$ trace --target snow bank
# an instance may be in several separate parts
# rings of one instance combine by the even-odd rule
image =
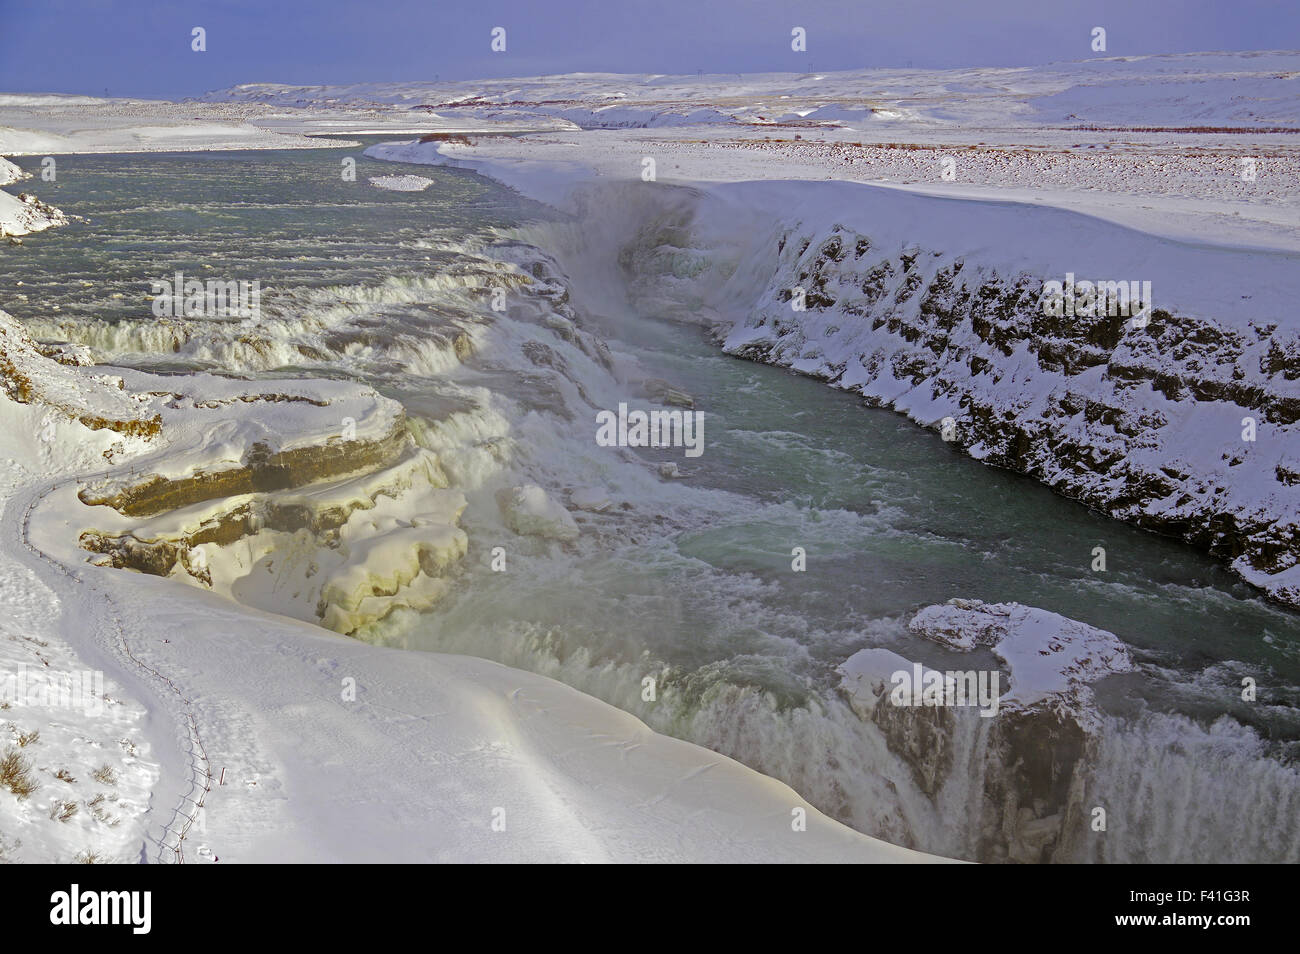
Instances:
[[[551,680],[478,659],[379,648],[272,617],[251,615],[201,591],[177,600],[174,586],[153,577],[132,577],[123,582],[118,601],[143,633],[169,634],[172,642],[157,645],[149,658],[203,700],[198,710],[212,764],[226,767],[226,785],[214,787],[193,843],[227,862],[342,862],[922,861],[926,856],[866,838],[807,807],[808,831],[792,831],[792,812],[807,805],[786,786],[702,748],[655,734],[633,717]]]
[[[41,406],[57,417],[71,418],[94,430],[106,430],[133,436],[152,436],[159,431],[160,416],[144,409],[145,398],[128,394],[123,388],[122,378],[92,371],[74,373],[50,358],[18,321],[4,311],[0,311],[0,387],[13,401]]]
[[[8,185],[19,180],[26,178],[28,174],[24,172],[21,168],[4,157],[0,157],[0,186]]]
[[[67,217],[59,210],[41,201],[34,195],[24,192],[15,196],[0,190],[0,239],[25,235],[68,223]],[[0,186],[9,185],[29,176],[19,167],[0,156]]]
[[[392,191],[409,192],[419,192],[434,184],[432,180],[420,176],[410,175],[403,175],[399,176],[392,176],[370,177],[369,182],[376,187]]]
[[[766,286],[745,306],[735,286],[713,300],[738,317],[723,343],[729,353],[793,368],[907,414],[982,460],[1034,476],[1055,489],[1146,528],[1174,535],[1229,559],[1235,572],[1279,599],[1300,604],[1300,549],[1291,530],[1300,523],[1300,461],[1294,458],[1300,415],[1300,327],[1289,304],[1300,292],[1300,256],[1172,243],[1063,211],[910,197],[856,186],[798,187],[764,183],[715,189],[736,204],[791,210],[735,267],[738,275],[767,274]],[[1043,304],[1045,282],[1077,280],[1150,282],[1148,316],[1053,316]],[[740,216],[725,214],[700,229],[702,247]]]

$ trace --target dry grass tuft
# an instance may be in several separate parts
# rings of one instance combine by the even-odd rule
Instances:
[[[6,788],[21,800],[30,796],[38,787],[36,782],[32,779],[30,762],[16,749],[10,748],[0,758],[0,787]]]
[[[108,764],[104,764],[93,771],[92,776],[95,780],[105,785],[114,786],[117,784],[117,778],[112,768]]]

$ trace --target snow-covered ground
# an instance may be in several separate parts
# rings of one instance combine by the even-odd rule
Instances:
[[[424,113],[464,125],[525,117],[571,127],[514,141],[493,139],[468,150],[446,145],[448,156],[494,158],[493,175],[549,201],[563,196],[547,186],[545,171],[576,163],[598,177],[639,178],[646,158],[654,158],[659,182],[708,182],[770,178],[862,181],[952,196],[1053,204],[1174,237],[1273,247],[1300,248],[1294,225],[1300,193],[1300,93],[1296,90],[1300,55],[1292,51],[1112,57],[1032,68],[938,70],[868,70],[824,73],[684,76],[593,74],[474,82],[303,87],[250,84],[207,95],[206,100],[306,109],[330,106]],[[1255,179],[1243,180],[1244,160],[1254,158]]]
[[[235,101],[289,108],[389,106],[480,117],[536,115],[567,120],[585,128],[691,125],[713,122],[776,125],[802,121],[888,130],[900,122],[923,120],[960,127],[1077,123],[1189,125],[1297,126],[1300,110],[1293,91],[1295,51],[1093,57],[1086,61],[1014,68],[985,67],[943,70],[873,69],[822,73],[714,74],[685,75],[585,73],[540,77],[466,81],[305,86],[253,83],[207,94],[203,100],[216,103]]]
[[[512,133],[567,125],[550,120],[491,123],[440,118],[425,111],[400,111],[328,103],[312,108],[241,103],[176,102],[46,94],[0,94],[0,155],[38,155],[84,153],[307,148],[333,147],[350,134],[457,134],[501,128]]]

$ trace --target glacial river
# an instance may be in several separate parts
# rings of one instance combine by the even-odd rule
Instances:
[[[178,372],[202,368],[263,376],[324,375],[360,378],[407,405],[418,440],[435,450],[470,502],[462,521],[472,543],[450,598],[428,613],[397,612],[359,636],[417,650],[474,654],[552,676],[636,714],[655,729],[698,742],[786,781],[815,805],[864,832],[928,851],[982,861],[1006,857],[995,823],[1011,760],[1025,754],[989,745],[987,721],[960,713],[940,779],[925,784],[898,746],[852,710],[837,691],[836,667],[860,648],[879,645],[938,669],[996,668],[992,655],[950,653],[906,631],[915,610],[956,597],[1027,603],[1115,632],[1128,645],[1139,670],[1097,684],[1094,736],[1061,804],[1026,805],[1031,815],[1062,818],[1051,861],[1300,861],[1300,615],[1269,603],[1207,556],[1097,515],[1027,479],[980,465],[903,418],[812,380],[723,355],[701,329],[620,307],[574,316],[610,346],[612,371],[524,311],[493,312],[481,280],[505,257],[526,261],[560,216],[467,172],[375,162],[343,147],[329,150],[58,157],[58,182],[39,184],[42,199],[88,220],[36,236],[6,253],[0,303],[43,339],[85,343],[99,362]],[[692,395],[704,418],[705,453],[687,459],[678,448],[636,452],[596,445],[594,409],[649,405],[640,379],[659,378]],[[192,327],[151,314],[148,283],[181,270],[189,277],[260,281],[264,318]],[[582,537],[568,545],[515,536],[503,526],[495,492],[526,481],[542,485],[557,501],[583,487],[609,497],[606,511],[578,514]],[[423,193],[375,189],[366,177],[406,173],[434,180]],[[473,329],[473,354],[456,356],[447,328]],[[1107,808],[1108,830],[1094,833],[1085,820],[1094,805]],[[1243,677],[1261,686],[1257,702],[1240,701]],[[344,156],[357,159],[355,183],[339,175]],[[1090,569],[1095,546],[1107,549],[1106,572]],[[806,572],[791,571],[794,547],[806,552]],[[491,568],[496,546],[505,547],[506,571]],[[664,479],[657,465],[672,461],[683,476]],[[644,699],[644,677],[656,679],[656,699]]]

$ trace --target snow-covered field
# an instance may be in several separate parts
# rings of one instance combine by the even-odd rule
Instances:
[[[38,155],[80,153],[309,148],[332,146],[349,135],[372,134],[456,134],[498,128],[498,124],[445,120],[422,111],[395,113],[391,110],[330,104],[312,108],[281,107],[253,103],[181,102],[43,94],[0,94],[0,155]],[[507,122],[499,125],[507,131],[524,131],[568,125],[546,120]],[[332,137],[323,141],[312,136]]]
[[[469,150],[447,144],[447,155],[493,157],[494,175],[533,194],[556,199],[543,172],[575,163],[601,177],[640,178],[645,157],[655,158],[659,182],[735,181],[761,178],[863,181],[954,196],[1053,204],[1180,238],[1295,248],[1300,154],[1299,54],[1290,51],[1107,58],[1033,68],[930,71],[872,70],[827,73],[681,76],[592,74],[465,83],[302,87],[250,84],[206,96],[208,102],[270,105],[305,110],[328,105],[416,113],[463,125],[526,117],[570,128],[514,141],[494,139]],[[1242,180],[1243,158],[1256,158],[1254,181]],[[947,158],[953,159],[951,178],[943,178]]]
[[[556,76],[468,81],[304,86],[253,83],[207,94],[202,100],[212,103],[240,102],[306,109],[335,104],[348,108],[389,106],[487,118],[537,115],[566,120],[584,128],[691,125],[719,122],[770,125],[809,121],[887,130],[900,121],[930,121],[954,128],[1026,126],[1066,122],[1117,125],[1208,125],[1294,128],[1300,117],[1291,84],[1296,64],[1295,51],[1094,57],[1086,61],[1031,67],[936,70],[874,69],[822,73],[712,74],[687,75],[582,73]]]
[[[310,147],[309,134],[471,135],[472,139],[373,146],[372,158],[465,165],[582,217],[593,248],[624,253],[642,276],[641,300],[712,328],[726,351],[823,378],[942,430],[975,457],[1025,472],[1102,510],[1221,553],[1241,576],[1283,601],[1300,604],[1299,326],[1292,305],[1300,288],[1300,53],[1108,58],[1040,68],[681,77],[593,75],[460,83],[333,87],[245,85],[184,104],[0,94],[0,154]],[[471,658],[389,650],[338,637],[395,605],[425,608],[440,599],[438,572],[464,555],[457,488],[400,431],[400,407],[365,388],[322,381],[231,381],[76,367],[73,355],[45,353],[0,311],[5,512],[0,520],[0,590],[11,610],[0,633],[0,670],[102,671],[103,711],[27,702],[0,711],[0,745],[36,788],[0,790],[0,860],[65,861],[89,852],[105,860],[790,860],[928,861],[850,830],[804,804],[792,789],[722,756],[654,733],[633,717],[548,679]],[[1087,682],[1130,665],[1112,635],[1038,609],[974,601],[922,611],[912,628],[951,647],[992,646],[1014,673],[1006,704],[1026,710],[1048,698],[1086,708]],[[1037,292],[1067,275],[1152,283],[1147,322],[1044,320]],[[274,515],[291,509],[340,534],[351,557],[329,566],[273,567],[294,543]],[[59,224],[61,216],[0,192],[0,226],[11,235]],[[865,706],[891,660],[859,655],[845,663],[846,695]],[[525,488],[502,506],[527,526],[568,527],[553,505]],[[429,180],[406,176],[370,180],[379,189],[419,190]],[[1033,859],[1037,834],[1026,832],[1016,848]],[[0,186],[17,179],[0,159]]]

